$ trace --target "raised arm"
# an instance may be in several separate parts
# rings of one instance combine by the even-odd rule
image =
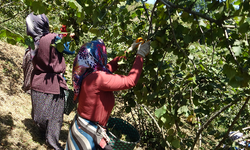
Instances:
[[[137,83],[141,74],[143,65],[143,57],[139,56],[138,55],[135,59],[134,63],[132,68],[127,76],[123,75],[113,74],[108,74],[104,72],[101,72],[100,76],[98,79],[97,83],[99,83],[98,86],[100,90],[107,91],[115,91],[127,89],[134,87]]]
[[[106,66],[112,73],[116,71],[117,70],[119,66],[118,65],[118,61],[121,61],[119,60],[125,56],[118,56],[116,57],[107,64]]]

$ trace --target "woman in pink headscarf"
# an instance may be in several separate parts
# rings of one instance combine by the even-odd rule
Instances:
[[[127,76],[114,74],[112,73],[117,70],[118,66],[118,62],[121,57],[114,58],[111,62],[107,63],[107,54],[105,45],[103,40],[96,40],[83,45],[80,49],[78,54],[75,59],[73,67],[73,80],[75,96],[74,98],[78,103],[77,113],[73,121],[69,131],[66,147],[66,150],[78,149],[91,150],[111,150],[112,148],[108,143],[109,139],[106,133],[106,125],[112,110],[114,106],[115,101],[113,91],[117,91],[127,89],[134,87],[137,83],[139,78],[142,71],[143,63],[143,58],[149,53],[150,47],[150,42],[146,42],[146,43],[142,45],[139,43],[135,43],[131,46],[134,48],[139,44],[140,44],[137,53],[133,66],[131,70]]]

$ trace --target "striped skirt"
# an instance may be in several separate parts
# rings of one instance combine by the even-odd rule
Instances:
[[[65,150],[112,150],[111,146],[107,144],[106,137],[105,139],[102,132],[104,128],[100,129],[100,126],[92,122],[81,117],[77,114],[76,115],[71,124],[71,126],[69,130],[68,137],[66,145]],[[106,131],[105,129],[105,133],[106,135]]]

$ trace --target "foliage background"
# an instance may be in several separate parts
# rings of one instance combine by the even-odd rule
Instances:
[[[25,35],[25,17],[33,10],[36,14],[45,13],[49,18],[52,31],[59,33],[60,24],[66,24],[70,32],[75,32],[77,39],[71,42],[71,49],[77,51],[84,42],[100,38],[104,39],[108,50],[110,59],[118,55],[124,55],[124,51],[129,47],[136,38],[142,37],[146,40],[151,40],[151,53],[145,58],[143,72],[137,86],[132,89],[116,92],[116,99],[123,99],[125,111],[130,114],[134,124],[140,132],[142,139],[140,144],[152,149],[192,149],[196,148],[205,149],[219,149],[226,145],[235,145],[228,137],[229,132],[238,130],[248,135],[247,130],[242,130],[249,125],[249,111],[248,107],[249,97],[249,41],[249,2],[242,0],[193,0],[189,1],[167,0],[157,0],[153,6],[142,1],[126,0],[67,0],[63,1],[39,0],[19,0],[11,1],[5,0],[0,3],[1,10],[0,31],[0,39],[12,44],[32,45],[32,40]],[[118,74],[127,74],[133,62],[135,51],[125,55],[129,58],[123,61]],[[70,66],[75,56],[65,58]],[[70,38],[64,38],[63,42],[70,40]]]

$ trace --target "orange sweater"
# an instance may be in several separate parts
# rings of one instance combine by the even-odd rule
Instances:
[[[77,110],[80,116],[86,119],[94,122],[98,122],[100,125],[105,126],[108,120],[112,110],[114,106],[115,101],[113,91],[117,91],[127,89],[134,87],[137,83],[141,74],[143,65],[143,57],[137,56],[135,60],[132,68],[127,76],[114,74],[109,74],[102,71],[98,71],[94,72],[89,75],[82,81],[81,90],[79,94],[79,102]],[[120,58],[117,57],[108,64],[107,63],[107,68],[112,72],[116,71],[118,67],[117,63]]]

